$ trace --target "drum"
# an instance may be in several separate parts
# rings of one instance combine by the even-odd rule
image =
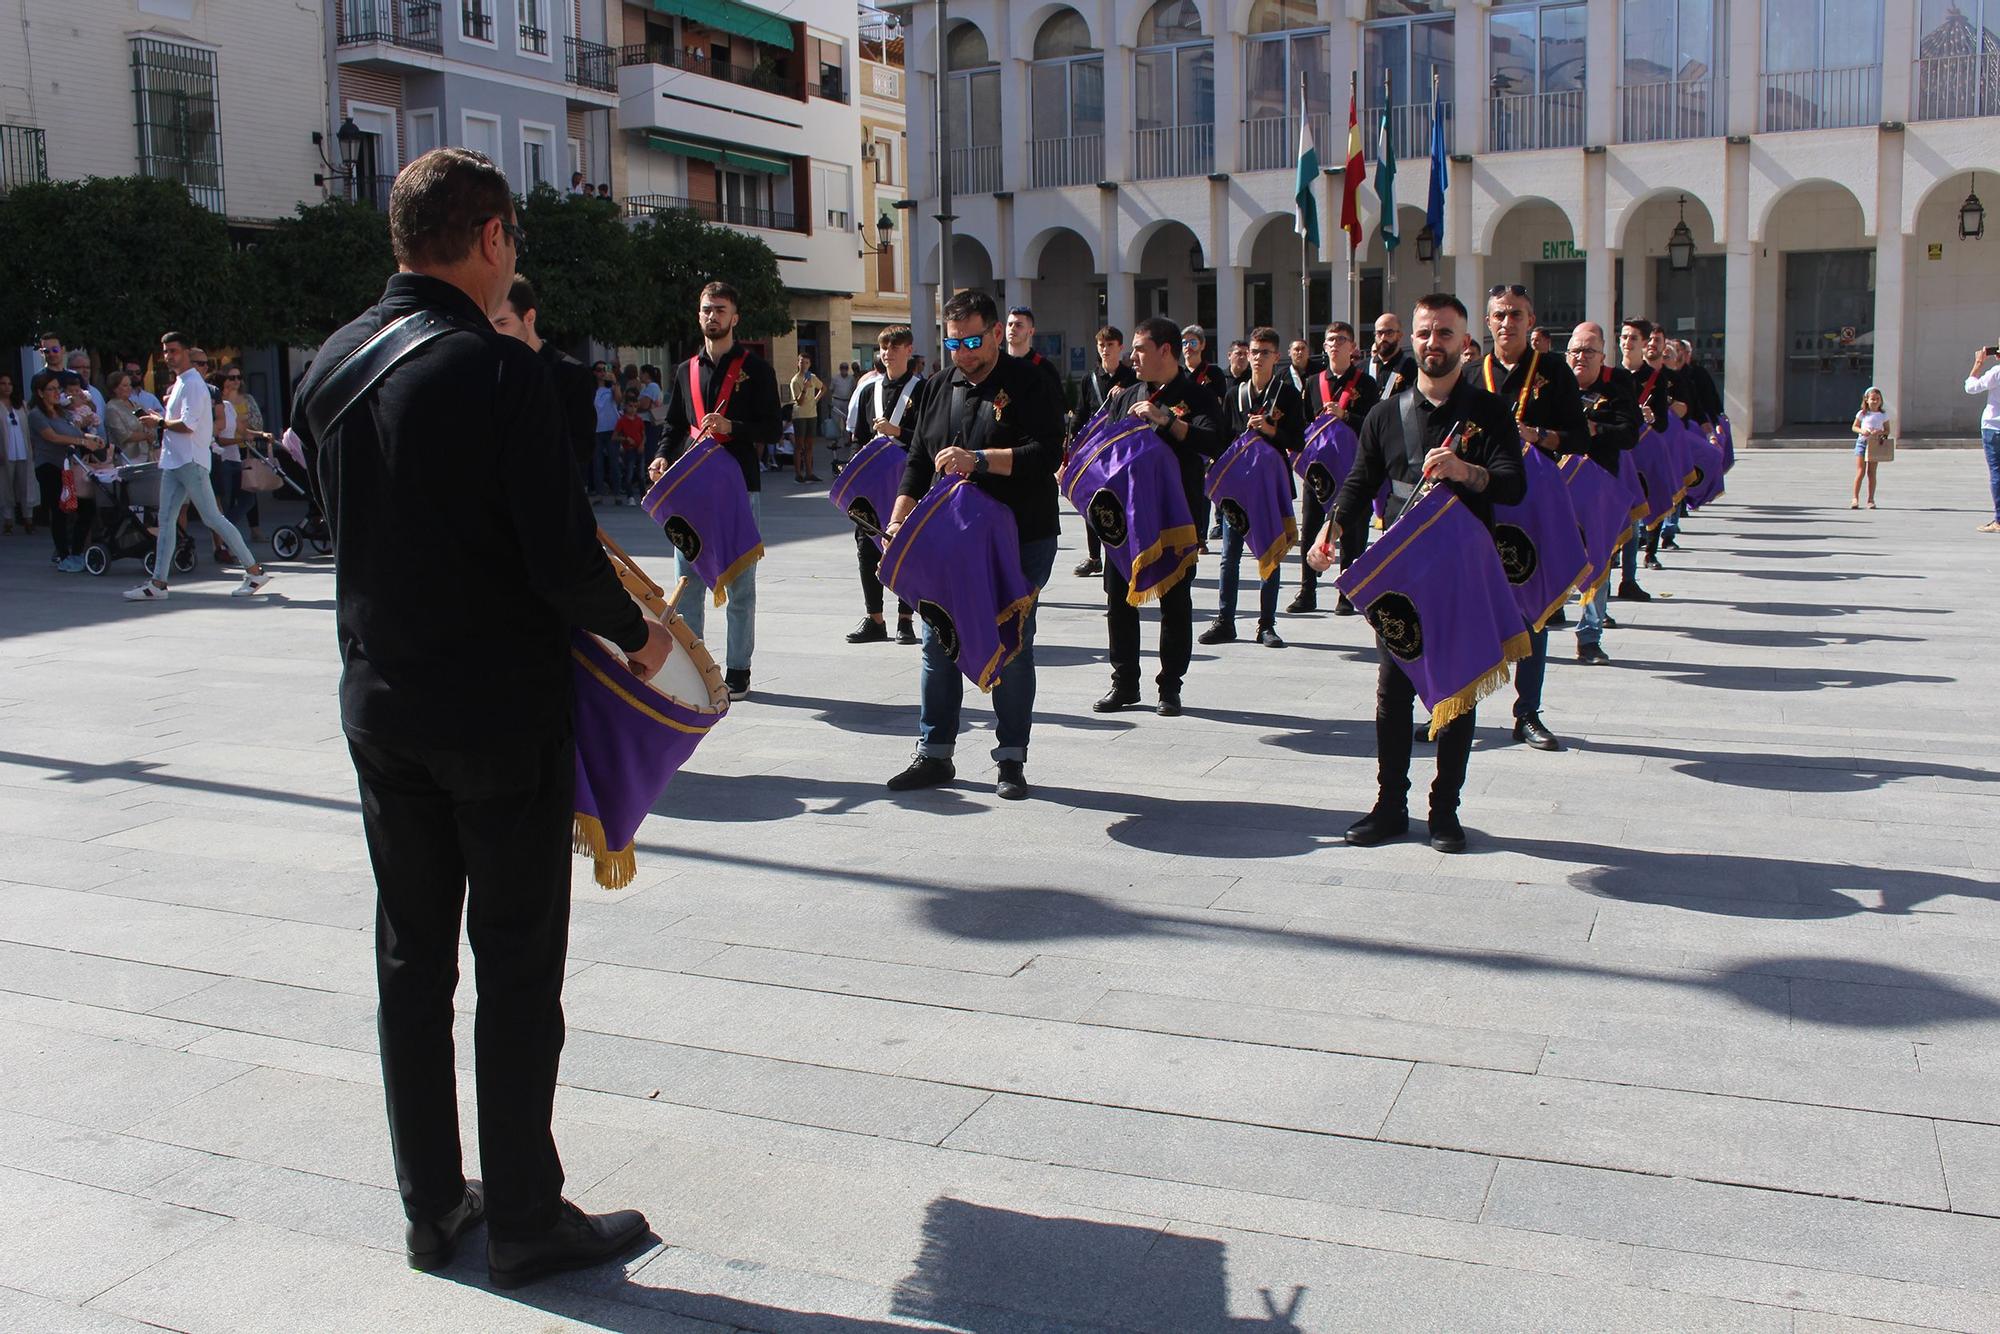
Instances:
[[[858,450],[842,469],[828,493],[831,504],[864,528],[879,532],[889,521],[908,460],[907,451],[896,441],[886,436],[876,436]]]
[[[719,441],[709,438],[690,447],[649,490],[641,503],[712,595],[715,604],[723,606],[730,581],[763,557],[764,549],[740,466]]]
[[[1127,582],[1127,604],[1137,607],[1168,592],[1196,564],[1200,541],[1187,502],[1178,457],[1150,426],[1133,416],[1111,420],[1100,416],[1074,442],[1057,476],[1059,486],[1100,541],[1107,556]]]
[[[1287,461],[1282,451],[1253,430],[1238,438],[1209,468],[1205,480],[1206,493],[1224,520],[1245,533],[1247,546],[1257,562],[1259,580],[1266,579],[1279,569],[1285,556],[1298,540]]]
[[[729,694],[723,672],[685,621],[671,610],[667,594],[607,539],[607,548],[622,582],[649,620],[664,624],[675,643],[660,671],[649,681],[639,680],[618,648],[582,631],[572,637],[576,787],[572,847],[593,857],[595,882],[608,889],[623,888],[636,876],[635,834],[642,820],[707,733],[729,711]]]
[[[1327,414],[1317,419],[1308,430],[1305,447],[1293,462],[1293,469],[1323,510],[1330,510],[1333,498],[1350,470],[1358,452],[1358,441],[1352,429],[1339,418]]]
[[[1678,461],[1666,435],[1659,430],[1646,429],[1631,453],[1645,506],[1642,522],[1648,529],[1658,524],[1672,511],[1685,491],[1684,470],[1676,471]]]
[[[985,693],[997,684],[1006,665],[1021,651],[1038,592],[1022,571],[1017,527],[1011,510],[964,477],[940,477],[886,544],[880,568],[881,582],[924,620],[928,633],[974,685]]]

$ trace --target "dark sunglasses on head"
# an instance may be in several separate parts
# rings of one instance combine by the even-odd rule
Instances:
[[[942,340],[943,349],[948,353],[955,352],[959,350],[975,351],[981,348],[985,339],[986,334],[976,334],[957,338],[947,337]]]
[[[1522,284],[1497,284],[1490,288],[1487,294],[1489,298],[1494,298],[1509,294],[1525,298],[1531,294]]]

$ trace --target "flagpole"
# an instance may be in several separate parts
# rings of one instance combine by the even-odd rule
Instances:
[[[1378,225],[1383,251],[1384,278],[1383,283],[1384,297],[1383,306],[1385,311],[1394,311],[1394,250],[1387,243],[1387,235],[1396,225],[1395,218],[1385,210],[1385,215],[1379,221]],[[1378,143],[1378,154],[1392,154],[1393,80],[1392,71],[1384,68],[1385,102]],[[1377,158],[1377,182],[1379,188],[1382,157]]]
[[[1355,231],[1349,232],[1350,250],[1350,320],[1356,331],[1357,347],[1360,347],[1361,309],[1361,277],[1358,263],[1359,229],[1357,224]],[[1358,99],[1358,69],[1350,73],[1350,97],[1351,119]],[[1358,190],[1358,186],[1344,179],[1343,190]],[[1352,171],[1353,163],[1349,162],[1345,167],[1345,171]],[[1350,133],[1358,133],[1358,128],[1351,126]]]
[[[1304,338],[1310,350],[1312,344],[1312,314],[1310,308],[1310,277],[1309,238],[1302,229],[1300,236],[1301,266],[1301,316]],[[1308,116],[1307,75],[1301,70],[1300,87],[1301,138],[1304,134]],[[1308,182],[1309,188],[1317,188],[1317,180]]]
[[[1440,132],[1439,122],[1439,94],[1440,76],[1437,68],[1434,64],[1431,72],[1432,94],[1432,125],[1431,134],[1433,141]],[[1441,270],[1442,260],[1442,236],[1433,236],[1433,292],[1442,290]],[[1442,169],[1432,153],[1432,172],[1436,173]]]

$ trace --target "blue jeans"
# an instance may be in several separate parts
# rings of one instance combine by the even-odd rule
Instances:
[[[951,760],[959,731],[964,682],[962,673],[926,622],[920,676],[919,756]],[[1007,666],[991,694],[996,723],[997,744],[991,756],[997,762],[1026,760],[1036,686],[1034,651],[1036,611],[1031,611],[1025,625],[1023,648]],[[1050,579],[1059,540],[1053,536],[1021,543],[1022,572],[1038,592]]]
[[[219,511],[233,524],[241,525],[254,499],[254,494],[243,491],[241,483],[243,464],[239,461],[217,458],[211,464],[210,479],[216,494]]]
[[[1989,482],[1993,505],[1995,522],[2000,522],[2000,428],[1988,428],[1981,431],[1985,456],[1989,472]]]
[[[726,671],[748,674],[755,645],[756,563],[736,575],[727,587],[724,607],[728,640],[724,662]],[[688,591],[674,607],[699,639],[704,637],[705,611],[711,596],[685,556],[676,553],[676,576],[691,578]],[[750,511],[754,520],[760,517],[760,492],[749,492]]]
[[[1607,578],[1600,586],[1593,597],[1583,602],[1577,637],[1579,647],[1600,644],[1604,628],[1604,621],[1608,611],[1610,582]]]
[[[1640,550],[1645,538],[1645,530],[1642,523],[1634,522],[1631,535],[1621,554],[1621,566],[1623,581],[1627,583],[1636,583]]]
[[[1529,630],[1531,653],[1515,665],[1516,697],[1513,716],[1518,720],[1540,712],[1545,675],[1548,630]]]
[[[1246,544],[1246,533],[1225,520],[1223,524],[1224,540],[1220,573],[1218,621],[1233,624],[1238,596],[1239,562]],[[1278,604],[1282,565],[1261,583],[1258,627],[1261,629],[1274,627]]]
[[[221,514],[207,469],[197,462],[161,470],[154,580],[162,586],[169,584],[173,568],[172,559],[177,543],[177,522],[184,504],[191,502],[204,525],[223,542],[232,555],[246,570],[257,565],[258,561],[236,527]]]
[[[610,494],[616,490],[623,465],[622,448],[615,432],[601,431],[596,433],[595,451],[593,456],[589,491],[595,494]]]

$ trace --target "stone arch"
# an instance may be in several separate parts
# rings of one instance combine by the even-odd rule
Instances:
[[[1137,46],[1140,25],[1143,19],[1160,0],[1141,0],[1122,8],[1117,20],[1116,44],[1125,47]],[[1202,30],[1212,41],[1216,34],[1215,13],[1219,0],[1192,0],[1201,18]]]
[[[1831,176],[1806,176],[1787,180],[1763,201],[1762,207],[1753,211],[1750,240],[1753,245],[1767,242],[1772,221],[1783,203],[1808,187],[1829,187],[1853,202],[1861,213],[1861,231],[1864,238],[1873,238],[1876,222],[1872,203],[1873,189],[1866,191],[1867,198],[1857,193],[1850,184]]]
[[[1236,228],[1229,262],[1237,267],[1252,268],[1254,252],[1271,226],[1282,222],[1288,232],[1294,224],[1294,213],[1287,211],[1262,213],[1245,224]]]
[[[1577,220],[1562,203],[1545,195],[1516,195],[1499,202],[1478,227],[1478,241],[1476,252],[1482,255],[1491,255],[1501,227],[1510,216],[1527,207],[1546,207],[1561,215],[1570,228],[1573,243],[1582,236],[1583,231]]]
[[[1931,207],[1936,195],[1951,194],[1954,213],[1968,191],[1978,193],[1987,210],[1989,232],[1996,227],[1995,209],[2000,207],[2000,174],[1995,171],[1990,147],[1969,148],[1963,153],[1912,155],[1906,161],[1900,228],[1907,235],[1917,231],[1920,216]],[[1981,193],[1970,177],[1983,171],[1989,178],[1987,189]]]
[[[1133,232],[1125,248],[1124,271],[1131,274],[1143,273],[1145,252],[1154,238],[1167,229],[1179,228],[1188,233],[1201,253],[1205,265],[1213,266],[1213,250],[1202,226],[1177,218],[1154,218]]]
[[[1668,185],[1652,188],[1630,199],[1608,219],[1609,244],[1612,251],[1622,253],[1626,246],[1631,226],[1647,208],[1664,199],[1671,203],[1685,195],[1687,202],[1687,219],[1690,229],[1699,239],[1705,229],[1712,242],[1719,246],[1721,236],[1714,215],[1700,195],[1691,189]]]
[[[968,69],[985,68],[997,62],[998,58],[994,48],[992,36],[974,19],[953,16],[946,38],[947,54],[952,72]],[[968,58],[962,59],[957,49],[960,42],[968,40],[967,30],[976,35],[986,57],[984,61],[973,61]]]
[[[1043,3],[1011,9],[1008,16],[1011,49],[1023,58],[1032,60],[1037,38],[1047,23],[1069,11],[1077,14],[1088,32],[1091,44],[1102,51],[1104,45],[1103,36],[1096,21],[1096,7],[1085,0],[1047,0]]]
[[[1065,237],[1074,237],[1083,247],[1090,259],[1093,273],[1102,273],[1105,267],[1100,245],[1092,238],[1095,228],[1087,229],[1058,223],[1046,226],[1027,239],[1020,249],[1016,272],[1033,276],[1040,275],[1042,257],[1050,245]]]

